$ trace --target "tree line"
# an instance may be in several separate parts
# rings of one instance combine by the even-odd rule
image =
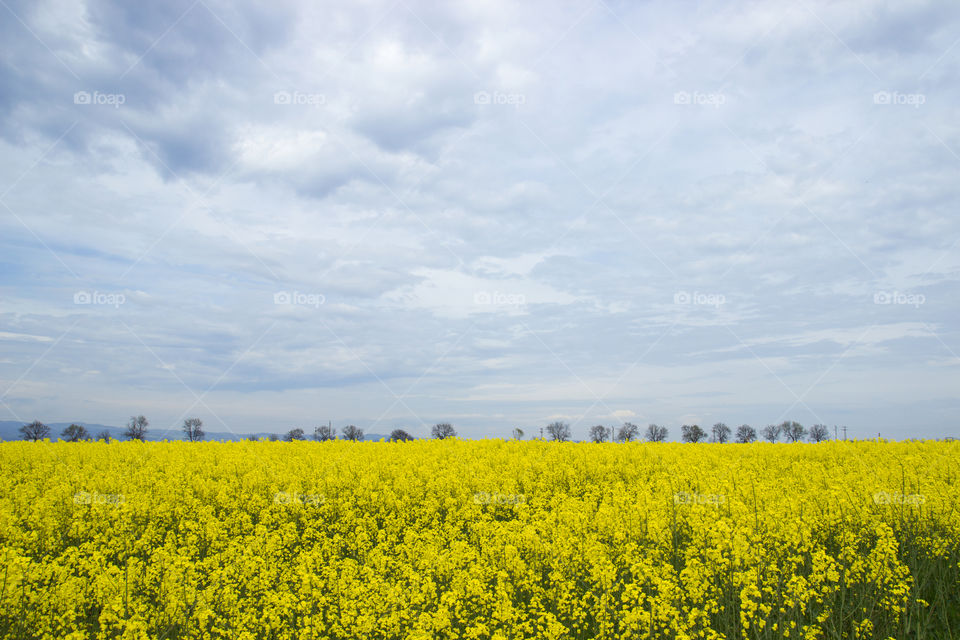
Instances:
[[[93,437],[85,426],[73,423],[61,430],[60,439],[70,442],[97,440],[109,441],[113,437],[106,428]],[[39,441],[50,437],[51,433],[50,427],[38,420],[28,423],[18,429],[25,440]],[[149,422],[145,416],[141,415],[131,417],[123,433],[124,437],[128,439],[145,440]],[[199,440],[204,436],[201,428],[202,422],[197,418],[185,420],[184,426],[185,432],[189,424],[194,434],[199,434]]]
[[[710,442],[721,443],[733,442],[748,443],[762,439],[772,443],[780,441],[795,442],[805,441],[819,442],[829,439],[829,428],[823,424],[816,424],[808,429],[796,421],[785,421],[779,424],[766,425],[758,431],[745,423],[735,430],[721,422],[714,424],[709,433],[697,424],[680,426],[680,440],[686,443]],[[641,437],[640,427],[626,421],[619,428],[594,425],[588,429],[588,439],[592,442],[629,442],[643,440],[650,442],[665,442],[669,436],[669,429],[663,425],[649,424]],[[316,441],[344,440],[359,441],[364,439],[364,430],[354,425],[346,425],[339,436],[337,428],[329,424],[316,427],[309,438]],[[145,440],[150,423],[144,415],[130,417],[122,436],[129,440]],[[51,437],[51,428],[38,420],[20,427],[23,439],[36,441]],[[570,424],[556,420],[545,427],[548,440],[563,442],[571,440],[572,434]],[[186,418],[181,428],[185,440],[195,442],[204,440],[203,422],[198,418]],[[83,425],[71,424],[61,432],[60,438],[70,443],[94,439]],[[451,423],[436,423],[431,429],[431,439],[455,438],[458,434]],[[294,428],[282,436],[283,441],[305,441],[308,437],[303,428]],[[397,442],[410,441],[416,439],[403,429],[394,429],[387,440]],[[97,440],[110,441],[110,431],[104,430],[96,435]],[[513,439],[520,440],[525,436],[523,429],[515,428],[512,433]],[[281,440],[280,434],[271,434],[265,437],[272,441]],[[259,436],[251,435],[247,440],[257,440]]]
[[[354,425],[346,425],[339,437],[337,428],[330,425],[322,425],[315,428],[311,436],[312,440],[321,441],[340,439],[355,441],[364,440],[364,430]],[[108,430],[101,430],[94,439],[85,426],[74,423],[63,429],[60,435],[61,439],[70,442],[97,440],[108,441],[113,438]],[[128,440],[146,440],[149,425],[149,421],[143,414],[130,418],[121,436]],[[21,426],[19,430],[24,440],[39,441],[51,437],[51,428],[38,420]],[[206,435],[201,418],[186,418],[181,428],[185,440],[195,442],[203,441]],[[303,428],[294,428],[282,436],[275,434],[266,435],[266,439],[272,441],[295,441],[308,439]],[[432,428],[432,435],[436,438],[456,437],[456,433],[450,423],[439,423]],[[400,428],[391,433],[389,440],[396,441],[407,441],[415,438]],[[251,435],[247,440],[258,440],[259,436]]]
[[[741,443],[750,443],[762,439],[772,443],[780,441],[797,442],[808,440],[812,442],[819,442],[829,439],[829,428],[823,424],[816,424],[808,429],[796,421],[785,421],[779,424],[766,425],[758,431],[750,425],[742,424],[734,430],[723,422],[714,423],[709,433],[697,424],[689,425],[685,424],[680,427],[680,440],[685,443],[696,443],[706,441],[718,443],[736,442]],[[632,423],[626,422],[617,429],[600,425],[591,426],[588,432],[589,440],[593,442],[628,442],[641,440],[640,428]],[[552,422],[545,429],[551,441],[570,441],[571,433],[569,424],[562,422]],[[669,428],[656,424],[649,424],[643,434],[642,439],[651,442],[665,442],[669,437]]]

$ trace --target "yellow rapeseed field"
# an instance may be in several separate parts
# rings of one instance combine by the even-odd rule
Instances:
[[[0,444],[0,559],[0,637],[21,639],[274,638],[748,638],[960,638],[960,442],[837,442],[814,444],[609,444],[447,440],[400,443],[329,442],[125,443],[8,442]]]

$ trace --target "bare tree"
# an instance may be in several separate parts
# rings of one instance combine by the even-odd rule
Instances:
[[[684,442],[693,443],[699,442],[708,436],[702,428],[697,425],[682,425],[681,430],[681,438]]]
[[[589,436],[592,442],[601,443],[606,441],[609,433],[606,427],[602,425],[595,425],[589,429]]]
[[[444,439],[454,437],[456,437],[456,433],[453,427],[450,423],[438,423],[433,426],[431,432],[432,437],[436,439]]]
[[[183,431],[187,440],[193,442],[202,441],[205,437],[205,433],[202,428],[202,421],[198,418],[189,418],[184,420],[182,428]]]
[[[637,439],[639,436],[639,427],[631,422],[624,422],[618,430],[616,436],[616,440],[620,442],[630,442]]]
[[[110,442],[112,438],[111,434],[108,430],[104,429],[99,432],[97,436],[97,440],[106,442]]]
[[[757,437],[756,429],[748,425],[744,424],[738,427],[736,434],[736,442],[741,443],[748,443],[756,441]]]
[[[807,434],[806,429],[799,423],[795,421],[785,421],[779,426],[782,432],[789,442],[795,442],[799,441],[805,438]]]
[[[413,436],[412,436],[404,430],[400,429],[397,429],[392,431],[389,437],[389,441],[402,442],[410,441],[414,440]]]
[[[303,428],[295,428],[287,432],[284,437],[284,441],[290,442],[294,441],[305,440],[305,435]]]
[[[353,441],[363,440],[363,430],[353,425],[349,425],[343,428],[343,439]]]
[[[270,433],[267,437],[268,441],[274,442],[279,440],[279,436],[278,435],[274,433]]]
[[[84,426],[76,424],[71,424],[62,431],[61,436],[62,439],[68,442],[77,442],[90,439],[89,433]]]
[[[658,425],[654,423],[650,423],[647,428],[645,437],[648,442],[665,442],[668,436],[668,431],[667,427]]]
[[[329,425],[322,425],[315,428],[313,436],[313,439],[319,441],[326,441],[335,440],[337,429]]]
[[[50,428],[42,422],[35,420],[34,422],[21,426],[19,430],[23,436],[24,440],[38,441],[49,437],[50,433]]]
[[[712,438],[714,442],[720,443],[724,443],[728,441],[731,433],[731,429],[725,423],[719,422],[712,426]]]
[[[551,440],[562,442],[570,440],[571,433],[569,424],[560,421],[556,421],[547,425],[546,430],[549,435]]]
[[[810,428],[809,439],[813,442],[820,442],[829,439],[829,431],[827,426],[823,424],[815,424]]]
[[[519,428],[515,428],[512,433],[512,437],[517,440],[522,440],[524,436],[524,432],[523,430]]]
[[[766,441],[773,443],[778,441],[781,435],[781,425],[771,425],[773,424],[765,426],[761,431],[761,434]]]
[[[147,430],[149,423],[145,416],[141,415],[137,416],[132,416],[128,422],[124,435],[127,439],[144,441],[146,436]]]

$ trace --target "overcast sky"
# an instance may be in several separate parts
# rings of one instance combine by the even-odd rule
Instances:
[[[518,425],[531,435],[555,418],[570,422],[578,439],[594,424],[664,423],[676,438],[683,423],[846,425],[852,437],[959,436],[960,270],[960,5],[952,2],[504,2],[168,0],[164,2],[0,0],[0,420],[86,421],[117,425],[142,412],[159,431],[197,415],[211,431],[276,431],[353,423],[380,434],[401,427],[420,437],[437,421],[450,421],[464,437],[505,436]]]

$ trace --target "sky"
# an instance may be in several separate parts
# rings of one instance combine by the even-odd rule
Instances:
[[[0,420],[118,424],[143,413],[156,431],[176,430],[185,417],[200,417],[209,431],[254,432],[355,424],[378,434],[397,428],[425,437],[435,422],[451,422],[464,437],[506,437],[517,426],[531,437],[552,420],[568,421],[578,439],[593,425],[663,424],[676,439],[682,424],[764,425],[789,420],[847,426],[849,437],[959,437],[960,311],[960,5],[949,2],[618,2],[614,0],[438,3],[407,0],[329,2],[0,0]]]

